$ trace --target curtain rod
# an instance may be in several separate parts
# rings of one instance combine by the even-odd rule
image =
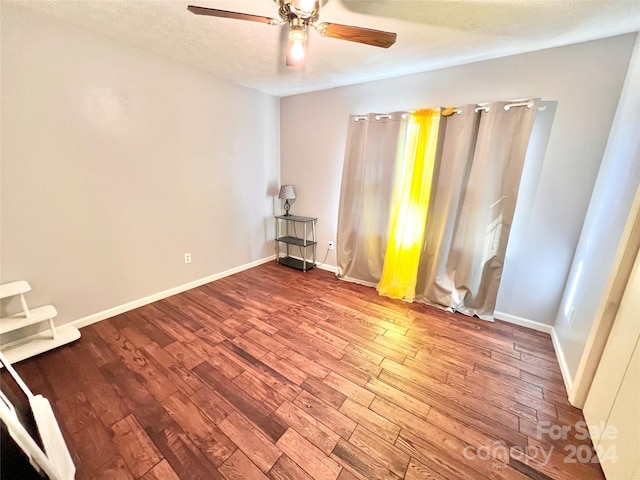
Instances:
[[[374,117],[376,121],[380,121],[382,119],[391,119],[393,118],[392,114],[388,113],[386,114],[376,114]],[[354,117],[354,121],[356,122],[363,121],[367,121],[368,119],[368,115],[360,115]],[[408,114],[406,113],[402,113],[402,119],[406,118]]]
[[[506,111],[516,107],[523,107],[532,108],[534,104],[533,100],[528,99],[526,100],[515,100],[511,103],[507,103],[503,108]],[[454,114],[461,114],[461,109],[457,106],[452,106],[450,107],[444,107],[442,111],[443,116],[450,116]],[[477,103],[474,112],[477,113],[481,111],[487,113],[490,111],[489,102],[484,103]],[[383,119],[392,119],[392,114],[388,113],[389,114],[376,114],[374,117],[376,121]],[[368,115],[360,115],[354,117],[354,122],[364,121],[368,121]],[[541,111],[546,110],[546,106],[542,106],[537,109]],[[402,113],[402,119],[406,118],[407,113]]]
[[[522,101],[517,100],[507,104],[503,107],[505,111],[507,111],[515,107],[524,107],[531,108],[534,106],[534,102],[530,100]],[[444,109],[443,114],[445,116],[450,116],[454,114],[461,114],[461,108],[457,107],[448,107]],[[476,113],[483,111],[487,113],[490,111],[489,102],[485,103],[478,103],[474,111]],[[545,110],[547,106],[539,107],[539,110]]]
[[[530,100],[529,100],[525,102],[519,102],[505,105],[504,108],[507,112],[510,108],[516,107],[525,106],[529,109],[533,107],[534,106],[534,102]]]

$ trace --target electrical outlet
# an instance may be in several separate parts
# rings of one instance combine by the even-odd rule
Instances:
[[[184,261],[186,264],[191,263],[192,259],[191,258],[191,254],[189,253],[185,253],[184,256]]]
[[[328,248],[329,250],[333,250],[334,248],[334,242],[332,241],[331,240],[328,244]]]

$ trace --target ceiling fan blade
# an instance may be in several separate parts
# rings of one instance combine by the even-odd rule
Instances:
[[[196,6],[189,5],[187,9],[191,12],[198,15],[202,15],[226,18],[231,18],[275,25],[279,25],[284,23],[280,20],[268,17],[242,13]]]
[[[395,43],[397,34],[395,33],[359,27],[329,23],[321,23],[314,26],[320,35],[327,37],[350,41],[384,48],[388,48]]]

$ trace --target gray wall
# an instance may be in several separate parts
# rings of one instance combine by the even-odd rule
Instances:
[[[34,289],[27,298],[31,306],[51,302],[58,308],[60,325],[272,255],[272,195],[279,182],[279,99],[214,78],[206,72],[193,69],[15,6],[2,3],[1,88],[1,247],[0,282],[27,279]],[[187,266],[182,257],[188,251],[194,260]]]
[[[533,189],[528,217],[517,219],[523,232],[520,245],[510,245],[505,272],[512,280],[501,289],[497,309],[506,315],[550,325],[554,322],[605,147],[635,40],[635,34],[481,62],[391,79],[284,98],[281,102],[281,174],[283,183],[294,184],[298,198],[293,208],[294,213],[318,216],[318,235],[322,259],[328,242],[336,238],[337,213],[348,116],[352,113],[384,112],[433,106],[457,105],[485,101],[535,97],[557,102],[557,109],[545,158],[540,170],[537,188]],[[335,266],[335,256],[331,251],[326,263]]]
[[[586,217],[563,298],[555,322],[556,335],[572,379],[575,375],[588,337],[610,277],[621,238],[628,219],[635,196],[640,184],[640,36],[635,47],[605,153]]]

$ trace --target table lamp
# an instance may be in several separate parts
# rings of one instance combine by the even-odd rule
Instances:
[[[295,199],[295,193],[294,189],[292,185],[281,185],[279,193],[279,199],[285,199],[284,207],[285,211],[285,216],[290,216],[289,212],[290,208],[289,199]]]

